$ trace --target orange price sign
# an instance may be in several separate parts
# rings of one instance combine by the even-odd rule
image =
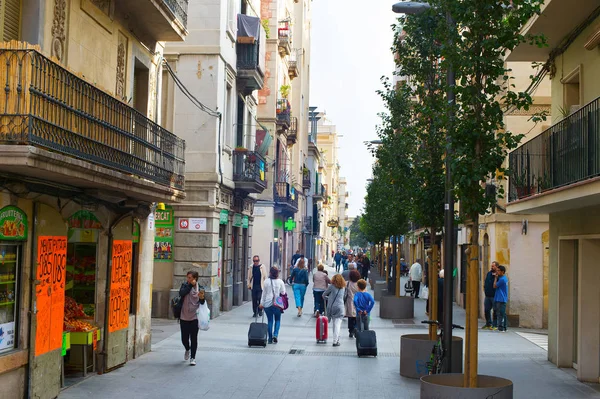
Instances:
[[[112,250],[112,260],[110,290],[109,316],[109,326],[108,331],[111,332],[117,331],[128,327],[130,303],[130,290],[131,278],[132,256],[132,240],[114,240]]]
[[[37,271],[36,278],[38,282],[36,286],[36,317],[37,321],[35,347],[35,355],[39,356],[50,351],[62,348],[62,341],[65,292],[67,245],[67,236],[39,236],[38,240],[37,253]]]

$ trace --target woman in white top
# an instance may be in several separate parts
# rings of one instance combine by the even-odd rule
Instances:
[[[286,292],[284,282],[278,278],[279,270],[275,267],[271,267],[269,277],[265,281],[259,308],[264,310],[267,316],[268,324],[268,343],[270,344],[278,342],[278,336],[280,327],[281,311],[278,307],[274,306],[273,307],[274,299],[281,294],[285,294]]]

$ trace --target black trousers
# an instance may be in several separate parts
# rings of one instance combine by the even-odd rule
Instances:
[[[262,290],[260,288],[258,289],[253,288],[255,289],[252,289],[252,302],[253,314],[255,315],[257,314],[259,309],[258,308],[260,304],[262,294]]]
[[[419,296],[420,286],[421,282],[419,281],[412,281],[412,285],[414,290],[414,294],[415,298],[418,298]]]
[[[348,329],[350,333],[353,333],[355,329],[356,325],[356,317],[348,317]]]
[[[181,337],[183,345],[186,350],[191,350],[191,358],[195,359],[196,355],[198,339],[199,326],[198,325],[198,320],[187,321],[181,320],[180,321]]]

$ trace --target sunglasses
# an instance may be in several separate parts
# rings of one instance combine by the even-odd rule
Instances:
[[[259,262],[259,260],[255,259],[254,258],[253,262]]]

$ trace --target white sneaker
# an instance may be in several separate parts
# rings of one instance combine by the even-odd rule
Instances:
[[[184,359],[186,361],[190,359],[190,350],[186,350],[185,352]]]
[[[191,358],[190,361],[190,366],[195,366],[196,364],[196,362],[194,358]]]

